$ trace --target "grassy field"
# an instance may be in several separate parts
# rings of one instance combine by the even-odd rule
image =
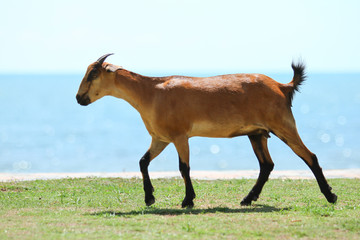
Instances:
[[[265,186],[262,194],[257,202],[249,207],[241,207],[240,202],[254,184],[255,180],[218,180],[214,181],[194,180],[193,183],[197,196],[194,209],[181,209],[180,205],[184,195],[184,185],[182,179],[160,179],[154,180],[156,203],[151,207],[145,207],[141,179],[110,179],[89,178],[83,179],[45,180],[37,181],[0,183],[0,239],[169,239],[321,239],[360,239],[360,179],[333,179],[329,181],[339,198],[336,205],[327,203],[314,180],[270,180]]]

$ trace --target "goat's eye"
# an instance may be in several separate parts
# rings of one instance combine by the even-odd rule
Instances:
[[[86,80],[91,81],[98,76],[98,72],[99,74],[98,70],[94,69],[89,73],[88,79]]]

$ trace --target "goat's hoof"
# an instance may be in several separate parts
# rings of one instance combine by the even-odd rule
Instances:
[[[326,197],[328,202],[331,203],[336,203],[337,199],[337,195],[332,193],[331,192],[330,196]]]
[[[145,202],[147,206],[150,206],[155,203],[155,197],[152,195],[148,197],[145,197]]]
[[[185,198],[182,203],[182,208],[193,208],[194,204],[192,199],[187,199]]]
[[[247,199],[243,199],[240,204],[242,205],[240,206],[250,206],[252,201]]]
[[[250,194],[244,198],[241,202],[241,204],[240,202],[241,206],[247,206],[251,205],[252,200],[253,201],[257,201],[258,197],[258,196],[255,195],[251,196]]]

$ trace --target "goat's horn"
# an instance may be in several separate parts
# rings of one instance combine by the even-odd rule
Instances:
[[[103,64],[103,63],[108,56],[113,55],[113,53],[109,53],[111,54],[106,54],[100,57],[97,61],[98,63]]]

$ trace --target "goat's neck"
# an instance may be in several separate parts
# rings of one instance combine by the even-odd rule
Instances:
[[[144,109],[148,108],[149,104],[151,104],[154,94],[155,86],[156,82],[155,78],[146,77],[126,70],[121,70],[116,72],[115,77],[115,90],[110,94],[116,97],[121,98],[128,102],[130,104],[142,114],[143,110]]]

